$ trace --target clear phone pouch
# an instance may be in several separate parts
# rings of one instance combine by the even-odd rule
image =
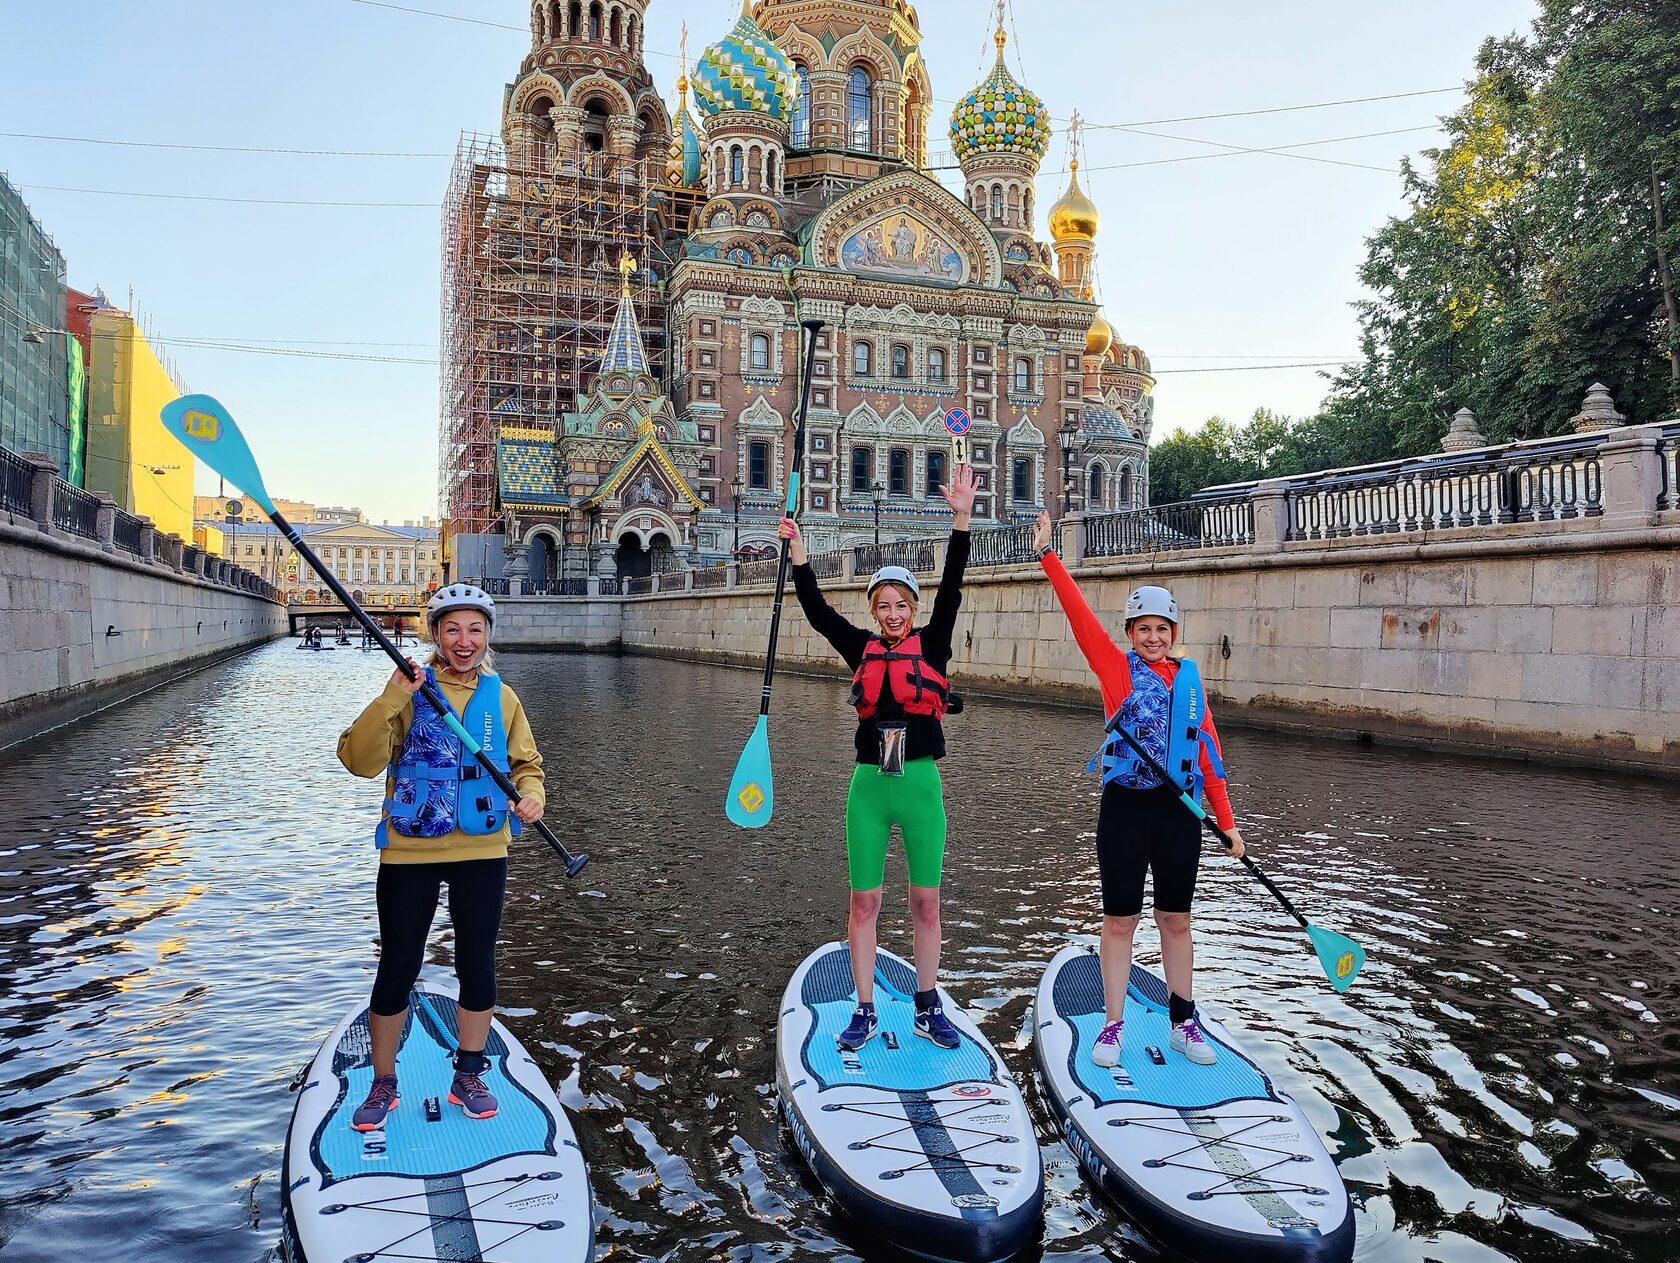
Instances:
[[[907,726],[901,722],[881,722],[876,724],[879,738],[879,767],[881,776],[903,776],[905,769],[905,753],[907,737]]]

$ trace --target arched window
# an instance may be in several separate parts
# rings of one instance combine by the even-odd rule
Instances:
[[[811,115],[810,87],[807,68],[803,64],[795,63],[795,72],[798,88],[798,97],[792,122],[791,144],[794,149],[805,149],[810,145]]]
[[[1014,367],[1014,381],[1013,388],[1015,392],[1024,394],[1032,392],[1032,367],[1030,359],[1026,357],[1020,357],[1015,360]]]
[[[995,223],[1001,223],[1004,215],[1004,198],[1002,186],[994,184],[991,189],[990,202],[990,218]]]
[[[923,115],[926,107],[921,95],[919,83],[913,76],[906,85],[903,108],[904,114],[904,159],[918,166],[926,162]]]
[[[945,453],[938,451],[930,451],[926,458],[926,495],[930,498],[937,496],[945,481],[946,458]]]
[[[889,495],[906,495],[910,494],[909,487],[910,454],[906,449],[895,448],[889,452]]]
[[[769,474],[770,444],[764,441],[754,441],[749,444],[748,477],[749,488],[755,490],[769,490]]]
[[[588,39],[599,41],[602,36],[602,21],[603,15],[601,3],[594,3],[590,6]]]
[[[582,32],[582,9],[581,0],[571,0],[568,9],[568,22],[565,33],[568,38],[578,38]]]
[[[1012,472],[1012,498],[1014,502],[1022,504],[1033,503],[1031,483],[1032,463],[1029,458],[1017,458],[1013,461]]]
[[[772,150],[765,155],[765,191],[774,194],[778,190],[777,159],[776,153]]]
[[[943,384],[946,379],[946,352],[941,348],[931,348],[928,353],[929,380],[936,384]]]
[[[730,183],[732,187],[739,188],[744,184],[744,152],[741,146],[731,146],[729,157]]]
[[[909,375],[909,348],[901,344],[894,344],[891,349],[891,376],[896,379],[907,379]]]
[[[848,145],[852,150],[873,151],[873,83],[869,72],[863,67],[853,67],[849,77],[847,114],[848,124]]]
[[[628,51],[633,55],[639,54],[639,50],[637,46],[638,32],[638,25],[636,16],[632,13],[627,20],[626,30]]]
[[[872,374],[872,347],[869,342],[859,341],[853,344],[853,372],[855,376],[866,377]]]
[[[1104,482],[1103,469],[1101,465],[1094,464],[1089,468],[1088,485],[1088,507],[1103,507]]]
[[[621,12],[615,5],[610,11],[609,18],[608,38],[611,45],[618,46],[621,42]]]
[[[1131,504],[1132,492],[1132,474],[1130,466],[1125,466],[1120,470],[1118,489],[1118,503],[1120,508],[1129,508]]]
[[[770,366],[770,347],[769,338],[763,334],[752,334],[750,340],[749,363],[751,368],[755,370],[767,370]]]
[[[851,459],[851,491],[856,494],[868,492],[873,474],[873,451],[869,448],[860,446],[852,448]]]

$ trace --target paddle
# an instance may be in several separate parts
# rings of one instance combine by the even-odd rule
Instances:
[[[1365,962],[1366,952],[1352,939],[1310,923],[1264,872],[1246,854],[1238,857],[1244,865],[1299,923],[1308,935],[1320,963],[1333,987],[1339,992],[1347,992]],[[1162,766],[1121,725],[1115,725],[1112,730],[1117,732],[1144,763],[1165,784],[1178,786]],[[1230,850],[1233,846],[1232,839],[1208,815],[1201,805],[1181,790],[1179,800]]]
[[[726,815],[731,822],[743,828],[759,828],[771,822],[774,804],[773,780],[767,724],[785,586],[789,568],[790,541],[782,540],[759,715],[752,732],[738,760],[726,797]],[[810,318],[801,322],[808,339],[802,378],[785,512],[788,517],[795,515],[804,453],[806,424],[818,336],[826,322]]]
[[[410,680],[416,679],[416,670],[278,511],[269,497],[247,442],[228,411],[209,395],[191,395],[178,398],[164,407],[161,414],[164,427],[216,473],[255,500],[302,557]],[[514,805],[522,798],[508,774],[498,769],[456,717],[446,700],[431,683],[422,684],[420,693]],[[540,819],[533,826],[564,861],[568,876],[575,876],[589,860],[587,855],[574,856]]]

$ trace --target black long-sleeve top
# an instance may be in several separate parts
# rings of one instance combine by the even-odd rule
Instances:
[[[950,537],[944,568],[928,622],[919,630],[924,661],[947,677],[953,650],[954,625],[961,603],[961,588],[970,548],[970,533],[954,529]],[[808,563],[793,567],[795,590],[808,622],[834,647],[854,674],[863,661],[864,650],[875,632],[852,624],[827,603],[812,567]],[[907,724],[905,758],[944,757],[946,750],[941,722],[933,717],[906,715],[886,690],[874,720],[860,721],[855,737],[856,756],[859,763],[875,765],[879,762],[879,742],[875,727],[876,719],[898,720]]]

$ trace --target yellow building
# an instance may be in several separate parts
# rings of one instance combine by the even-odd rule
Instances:
[[[423,604],[432,588],[442,585],[441,542],[436,524],[421,525],[317,524],[298,527],[299,533],[359,602],[370,607]],[[220,555],[267,579],[285,592],[288,603],[332,602],[323,582],[267,520],[259,523],[200,524],[202,528],[217,530],[223,539]]]
[[[262,522],[268,520],[265,512],[252,500],[231,489],[227,494],[218,496],[195,495],[193,499],[193,514],[196,521],[226,520],[226,506],[230,500],[241,500],[242,510],[238,517],[241,522]],[[317,520],[317,507],[311,503],[275,499],[273,503],[283,516],[294,525],[314,524]]]
[[[87,490],[109,492],[123,511],[152,519],[159,534],[190,540],[194,534],[194,458],[161,424],[162,407],[182,393],[130,314],[113,309],[100,309],[91,315],[92,362],[88,395]]]

